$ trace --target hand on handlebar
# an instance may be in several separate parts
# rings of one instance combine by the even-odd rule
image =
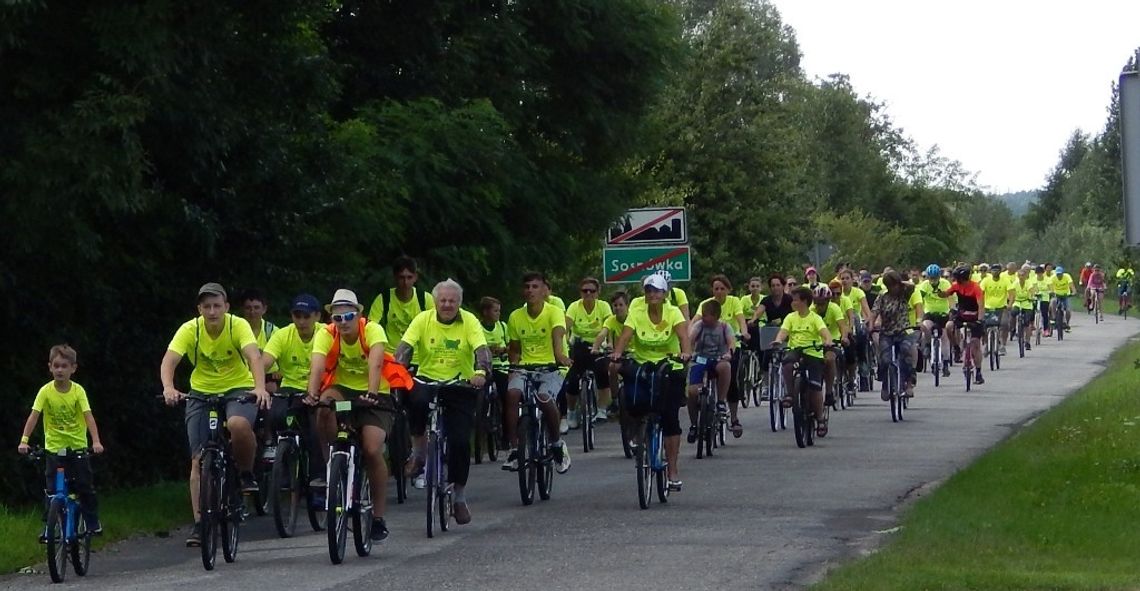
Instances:
[[[20,443],[18,446],[18,453],[22,455],[26,455],[30,452],[31,448],[29,444],[25,443]]]
[[[257,406],[261,409],[269,409],[271,402],[271,396],[265,388],[259,389],[254,388],[249,392],[256,397]]]
[[[165,404],[169,406],[175,406],[185,398],[185,394],[177,390],[174,386],[163,389],[163,396]]]

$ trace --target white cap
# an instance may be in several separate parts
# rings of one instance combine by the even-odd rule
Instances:
[[[657,274],[652,274],[645,277],[642,282],[643,287],[652,287],[664,292],[668,290],[668,284],[662,276]]]
[[[359,312],[363,310],[362,304],[360,304],[356,295],[353,291],[346,289],[337,289],[334,295],[331,303],[325,306],[326,310],[331,313],[332,307],[340,305],[346,305],[353,306]]]

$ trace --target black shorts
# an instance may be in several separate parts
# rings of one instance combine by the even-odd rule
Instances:
[[[824,359],[802,354],[798,352],[789,352],[784,359],[784,366],[788,366],[799,360],[801,369],[806,369],[810,389],[815,390],[821,390],[823,386],[823,378]]]
[[[970,337],[979,339],[982,338],[984,331],[981,323],[976,320],[968,321],[964,320],[956,314],[954,318],[954,326],[958,329],[968,325]]]
[[[945,313],[929,313],[924,313],[923,320],[932,322],[935,326],[945,327],[945,326],[949,319],[949,315]]]

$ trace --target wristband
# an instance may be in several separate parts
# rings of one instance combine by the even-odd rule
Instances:
[[[486,377],[487,373],[486,371],[482,369],[478,369],[473,372],[473,375],[482,376],[482,377]]]
[[[27,435],[21,437],[21,444],[28,444],[29,442],[29,436],[25,436]]]

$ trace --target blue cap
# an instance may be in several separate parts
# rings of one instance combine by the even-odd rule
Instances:
[[[320,304],[318,300],[315,296],[308,294],[300,294],[293,299],[292,305],[290,311],[297,311],[309,313],[320,313]]]

